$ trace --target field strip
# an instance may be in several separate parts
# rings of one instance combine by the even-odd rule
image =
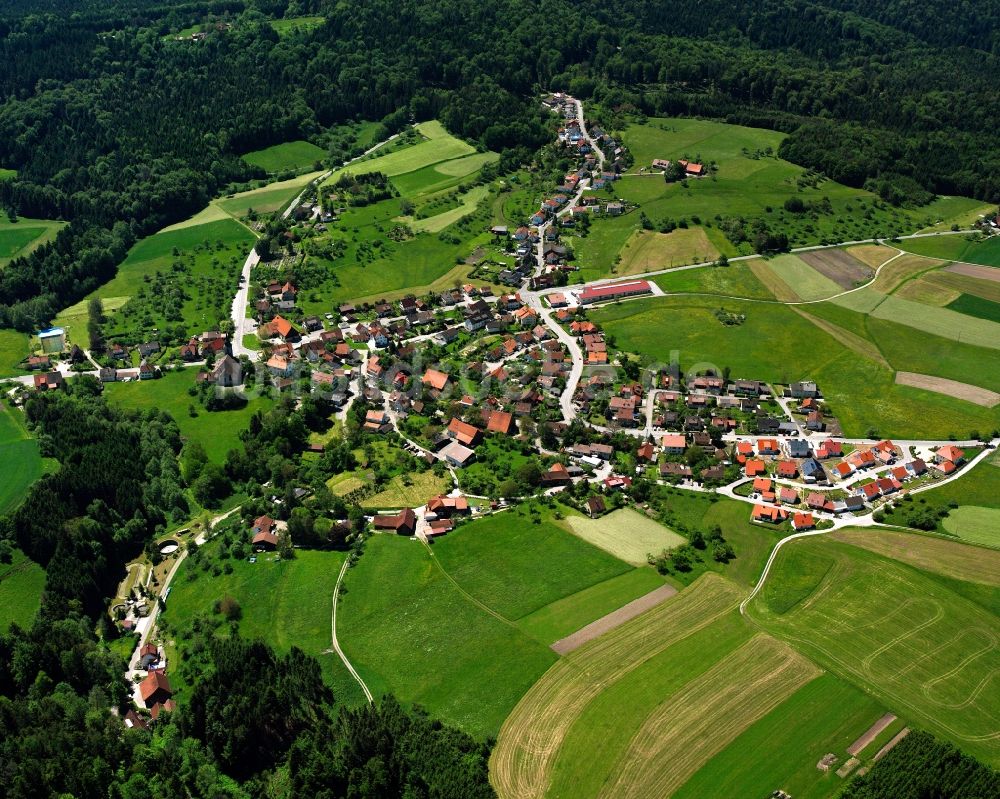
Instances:
[[[567,733],[591,701],[608,685],[617,681],[649,659],[674,644],[694,634],[736,608],[739,602],[740,590],[726,579],[710,573],[699,578],[674,601],[659,605],[557,661],[525,695],[504,722],[491,757],[490,768],[491,780],[501,799],[542,799],[550,784],[552,768]]]
[[[984,407],[991,408],[1000,404],[1000,393],[984,388],[961,382],[939,377],[910,372],[901,371],[896,373],[895,382],[900,385],[919,388],[970,402]]]
[[[753,273],[764,286],[774,294],[776,300],[782,303],[796,303],[804,300],[775,272],[765,260],[761,259],[750,263],[750,268]]]
[[[945,268],[945,271],[965,276],[997,282],[1000,282],[1000,269],[993,267],[965,263],[963,262],[956,262]]]
[[[898,717],[891,713],[887,713],[879,719],[864,733],[853,743],[846,749],[847,753],[853,756],[858,754],[866,747],[885,729]]]
[[[628,799],[669,796],[688,780],[697,770],[756,721],[766,715],[799,689],[822,673],[817,666],[785,644],[765,634],[759,634],[658,706],[635,734],[617,766],[615,783],[601,796]]]
[[[577,649],[584,644],[604,633],[616,628],[647,610],[676,595],[677,589],[669,585],[663,585],[587,625],[568,636],[551,644],[550,648],[558,654],[564,655]]]
[[[903,739],[909,734],[910,730],[908,727],[905,727],[899,732],[877,752],[873,758],[873,762],[877,762]]]
[[[792,306],[792,310],[828,334],[849,349],[891,370],[891,366],[874,343],[833,323],[808,313],[797,306]]]

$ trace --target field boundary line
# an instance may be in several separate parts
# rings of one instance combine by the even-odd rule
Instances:
[[[460,585],[455,578],[446,571],[433,552],[430,544],[422,538],[419,539],[424,546],[435,565],[450,583],[468,600],[487,613],[503,623],[515,629],[520,630],[520,628],[512,621],[503,616],[491,608],[475,597]]]
[[[369,705],[373,705],[373,697],[369,688],[353,666],[340,646],[337,636],[336,627],[337,605],[342,582],[350,562],[349,556],[342,566],[333,592],[331,626],[332,640],[332,648],[361,688]]]

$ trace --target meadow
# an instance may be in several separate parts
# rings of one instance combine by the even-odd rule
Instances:
[[[695,269],[677,270],[651,278],[665,293],[715,294],[725,297],[772,300],[775,296],[757,276],[751,267],[755,261],[731,263],[728,267],[720,267],[708,266]]]
[[[57,221],[25,218],[21,217],[17,222],[11,222],[4,218],[0,223],[0,269],[6,267],[12,259],[28,255],[35,249],[43,244],[53,240],[58,232],[67,223]]]
[[[449,491],[453,485],[449,476],[439,477],[429,470],[425,472],[409,473],[405,475],[397,475],[392,478],[383,490],[361,501],[363,507],[373,509],[397,509],[405,507],[415,507],[425,504],[431,497]]]
[[[30,486],[41,476],[58,468],[58,464],[53,458],[43,458],[40,453],[38,443],[35,439],[30,437],[24,425],[22,412],[2,404],[0,408],[0,514],[6,514],[14,510],[24,499]]]
[[[994,322],[1000,323],[1000,303],[971,294],[963,293],[946,305],[948,309],[967,315]]]
[[[981,241],[971,236],[951,235],[938,236],[904,240],[898,244],[901,248],[910,252],[948,261],[954,261],[1000,267],[1000,237],[994,236]]]
[[[950,739],[988,763],[1000,763],[1000,740],[995,736],[1000,715],[1000,648],[996,639],[997,617],[981,605],[970,601],[933,576],[874,553],[832,540],[815,538],[799,540],[781,550],[763,591],[748,608],[753,619],[770,633],[789,642],[839,676],[863,686],[893,710]],[[779,587],[791,580],[797,589],[793,598]]]
[[[28,335],[12,329],[0,329],[0,378],[16,376],[25,373],[21,366],[21,362],[31,354],[30,344],[31,340]]]
[[[229,596],[238,602],[242,611],[239,626],[240,635],[249,638],[261,638],[282,653],[295,646],[318,659],[324,676],[333,688],[337,700],[349,705],[357,705],[364,701],[363,694],[336,654],[331,651],[331,620],[333,589],[346,552],[297,550],[294,560],[278,560],[273,554],[259,555],[255,561],[228,559],[233,571],[217,574],[196,568],[188,561],[182,564],[174,580],[163,617],[173,630],[185,630],[198,615],[212,615],[215,602]],[[218,543],[210,542],[206,547],[206,555],[214,556]],[[172,683],[177,672],[175,668],[171,673]]]
[[[11,563],[0,563],[0,634],[6,633],[13,622],[24,628],[28,628],[38,611],[45,582],[45,573],[41,566],[32,561],[19,550],[13,550]]]
[[[707,263],[719,257],[720,251],[709,237],[705,229],[700,227],[690,227],[686,229],[679,228],[669,233],[661,233],[639,229],[632,232],[620,249],[620,261],[612,269],[613,275],[621,277],[693,263]],[[606,265],[595,265],[585,258],[581,262],[580,277],[585,281],[603,276],[607,270]],[[583,245],[583,252],[589,249]]]
[[[258,167],[271,174],[294,170],[310,168],[315,162],[324,158],[327,154],[323,149],[307,141],[297,140],[279,144],[244,154],[241,158],[248,163]]]
[[[209,458],[218,463],[223,463],[229,450],[243,447],[238,434],[248,427],[250,418],[256,410],[266,411],[274,404],[270,395],[252,397],[244,408],[209,412],[196,399],[189,395],[188,389],[196,383],[197,367],[165,372],[160,379],[126,383],[116,382],[105,385],[105,393],[109,400],[127,408],[146,411],[153,409],[167,411],[178,424],[181,434],[186,440],[199,441],[204,447]],[[193,406],[196,416],[189,413]]]
[[[894,373],[881,362],[865,356],[831,333],[830,326],[816,326],[789,306],[695,297],[670,297],[618,303],[593,312],[590,317],[615,337],[617,348],[641,354],[648,362],[669,363],[672,352],[677,352],[682,370],[730,367],[733,376],[783,383],[803,379],[815,379],[847,435],[863,435],[873,426],[883,435],[899,437],[941,437],[978,428],[992,429],[1000,419],[998,412],[940,394],[894,384]],[[936,366],[923,356],[924,338],[909,332],[892,345],[908,355],[902,363],[891,362],[893,367],[958,379],[962,379],[947,360]],[[722,326],[712,312],[719,307],[733,313],[746,314],[746,321],[740,326]],[[823,303],[808,306],[808,312],[838,324],[841,318],[830,318]],[[964,343],[956,347],[957,358],[971,364],[975,352]],[[917,361],[924,361],[925,369],[911,368]],[[978,367],[980,380],[984,379],[981,362]],[[844,324],[847,331],[859,330]],[[983,321],[960,317],[974,323]]]
[[[323,23],[325,18],[321,16],[297,16],[288,18],[270,20],[271,27],[282,37],[287,36],[295,32],[305,32],[314,29]]]
[[[686,539],[657,522],[631,508],[622,508],[597,519],[573,515],[566,518],[565,523],[575,535],[626,562],[635,565],[646,564],[648,554],[657,554],[663,551],[687,543]]]

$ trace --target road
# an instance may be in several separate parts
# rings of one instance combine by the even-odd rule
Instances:
[[[350,557],[347,558],[342,566],[333,592],[331,625],[332,649],[339,657],[353,678],[357,681],[363,692],[369,705],[373,704],[373,696],[369,688],[353,666],[341,648],[338,640],[336,628],[337,605],[342,582],[350,563]]]

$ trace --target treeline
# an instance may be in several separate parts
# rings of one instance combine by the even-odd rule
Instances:
[[[966,799],[992,799],[1000,795],[1000,772],[961,752],[949,743],[939,741],[926,732],[916,731],[910,733],[866,774],[851,781],[840,795],[840,799]]]

